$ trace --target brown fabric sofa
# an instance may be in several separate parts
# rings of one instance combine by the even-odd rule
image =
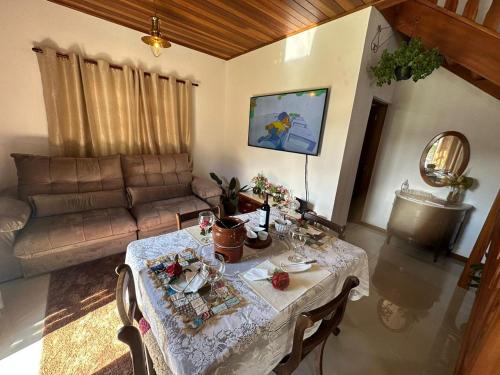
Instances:
[[[53,157],[18,154],[13,154],[18,174],[18,200],[0,197],[0,269],[2,273],[0,280],[15,277],[19,271],[12,256],[19,258],[24,276],[31,276],[125,251],[127,244],[133,240],[176,230],[175,215],[209,207],[220,203],[220,189],[209,181],[193,177],[187,154],[169,155],[141,155],[129,156],[119,155],[91,158]],[[9,215],[2,213],[4,208],[11,207]]]

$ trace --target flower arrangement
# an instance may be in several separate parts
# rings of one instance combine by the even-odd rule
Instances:
[[[463,175],[452,174],[452,175],[445,178],[445,181],[446,185],[451,187],[452,188],[457,188],[462,190],[466,190],[471,188],[474,182],[474,178]]]
[[[272,185],[269,190],[268,192],[273,196],[273,201],[276,203],[281,203],[285,201],[290,194],[287,188],[281,185]]]
[[[277,185],[270,182],[268,178],[261,173],[260,172],[257,176],[253,177],[251,181],[254,185],[252,190],[254,194],[261,195],[265,193],[268,193],[273,196],[273,201],[277,204],[287,205],[289,202],[294,199],[292,198],[288,189],[282,185]]]
[[[259,195],[263,193],[266,189],[266,187],[269,183],[268,179],[261,173],[260,172],[257,176],[253,177],[251,181],[254,185],[253,189],[253,193]]]
[[[445,177],[444,181],[446,186],[449,186],[451,190],[446,198],[449,203],[458,203],[461,199],[463,195],[464,191],[469,189],[473,186],[474,182],[474,178],[463,175],[452,174],[449,176]]]

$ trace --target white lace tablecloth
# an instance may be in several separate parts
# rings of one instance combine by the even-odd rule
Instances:
[[[132,242],[127,246],[126,261],[132,269],[136,286],[139,306],[144,316],[149,322],[167,363],[173,373],[185,375],[204,374],[268,374],[291,349],[295,321],[298,314],[323,305],[338,294],[346,277],[352,275],[359,277],[360,283],[350,298],[354,300],[368,295],[369,285],[368,260],[365,251],[360,248],[341,240],[333,239],[325,252],[306,247],[305,252],[309,258],[318,260],[319,265],[329,270],[332,274],[309,290],[283,311],[278,312],[259,296],[239,277],[239,273],[246,271],[268,258],[289,250],[288,243],[273,235],[273,243],[268,249],[256,250],[245,247],[243,258],[239,263],[226,265],[225,278],[230,281],[246,302],[232,313],[211,319],[197,333],[186,332],[180,317],[173,316],[165,304],[162,290],[156,289],[147,273],[146,260],[156,258],[167,253],[180,252],[189,246],[199,252],[205,247],[214,245],[202,245],[184,230]],[[258,218],[256,212],[240,216],[251,220],[250,225],[256,225]],[[272,210],[271,221],[277,217],[277,211]]]

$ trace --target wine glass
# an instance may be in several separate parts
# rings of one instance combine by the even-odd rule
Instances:
[[[304,246],[307,240],[307,234],[302,231],[300,227],[289,231],[289,236],[291,244],[295,254],[288,257],[288,260],[293,263],[300,263],[306,261],[304,250]]]
[[[210,285],[210,292],[207,298],[207,301],[210,302],[216,301],[218,298],[214,288],[215,283],[221,279],[224,273],[225,269],[225,261],[223,256],[214,252],[211,256],[203,258],[203,270],[207,280]]]
[[[214,225],[215,219],[215,215],[210,211],[203,211],[199,213],[199,215],[198,219],[200,230],[200,234],[204,236],[209,236],[212,230],[212,226]]]

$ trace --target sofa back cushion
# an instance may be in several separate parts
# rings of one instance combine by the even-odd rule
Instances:
[[[27,201],[29,196],[44,194],[57,194],[80,193],[115,190],[124,190],[124,184],[119,155],[90,158],[58,157],[54,157],[20,154],[12,154],[16,165],[18,177],[18,194],[20,199]]]
[[[34,195],[29,197],[32,207],[34,216],[39,217],[52,216],[87,211],[95,209],[116,208],[120,207],[127,208],[128,204],[127,198],[124,191],[120,189],[118,190],[99,191],[93,192],[61,194],[44,194]]]
[[[170,154],[168,155],[145,155],[121,156],[124,179],[127,187],[165,186],[172,185],[183,185],[190,184],[192,180],[192,172],[188,158],[188,154]]]
[[[127,191],[130,203],[132,207],[134,207],[140,204],[164,200],[186,196],[191,195],[192,193],[190,184],[177,184],[173,185],[159,186],[135,187],[127,187]]]

